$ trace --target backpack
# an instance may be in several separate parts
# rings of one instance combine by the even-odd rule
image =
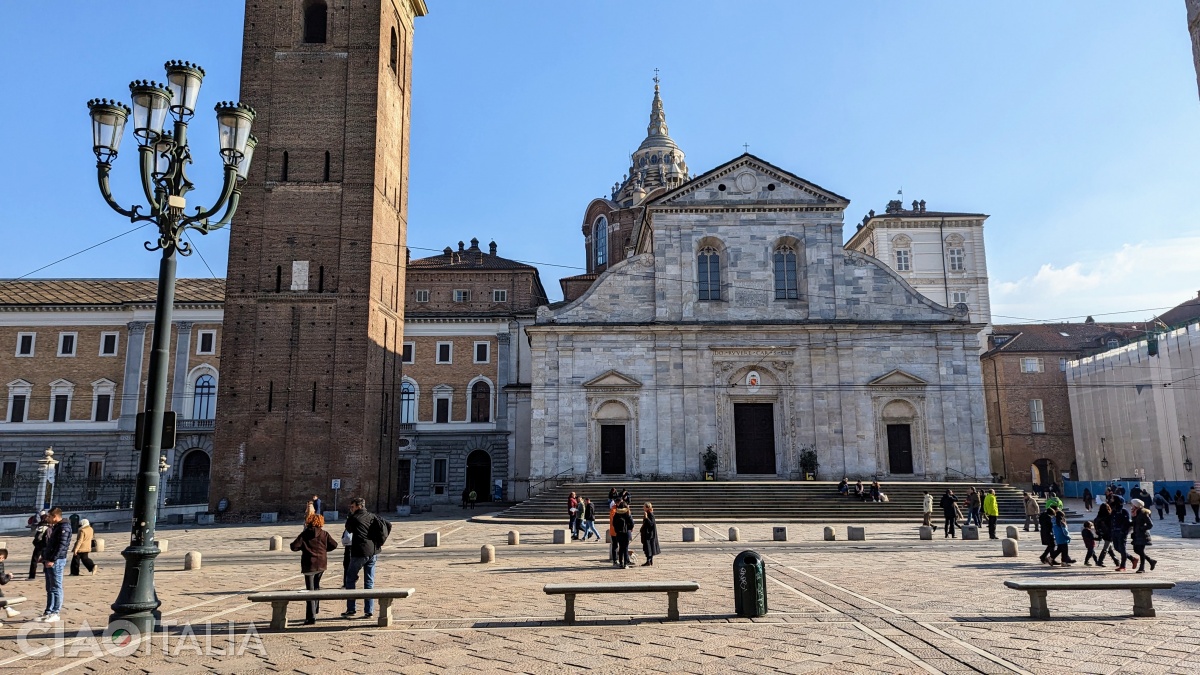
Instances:
[[[377,550],[382,548],[391,532],[392,526],[389,522],[376,514],[368,528],[368,537],[372,542]]]

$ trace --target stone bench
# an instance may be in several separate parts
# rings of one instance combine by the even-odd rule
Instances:
[[[1088,591],[1127,590],[1132,591],[1134,602],[1133,615],[1139,617],[1152,617],[1156,616],[1152,603],[1152,592],[1156,589],[1170,589],[1175,586],[1175,582],[1163,581],[1123,580],[1065,581],[1038,581],[1005,581],[1004,586],[1017,590],[1028,591],[1030,598],[1030,614],[1031,618],[1046,619],[1051,616],[1046,602],[1047,591],[1071,591],[1084,590]]]
[[[546,594],[551,595],[558,594],[565,595],[566,606],[564,619],[568,623],[575,623],[575,595],[592,594],[635,593],[649,593],[664,592],[668,594],[668,611],[667,620],[679,621],[678,598],[680,592],[693,592],[698,590],[699,584],[693,581],[685,582],[633,582],[558,584],[546,584],[543,589]]]
[[[392,625],[392,600],[411,597],[416,589],[382,588],[373,589],[333,589],[314,591],[299,590],[291,591],[279,591],[251,594],[247,599],[252,602],[269,602],[272,606],[272,616],[270,626],[272,630],[286,630],[286,619],[287,605],[291,602],[306,602],[311,600],[324,601],[358,599],[374,599],[379,601],[377,625],[383,628]]]

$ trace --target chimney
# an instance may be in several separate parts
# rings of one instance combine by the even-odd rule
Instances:
[[[926,212],[926,204],[925,200],[920,200],[919,204],[920,210],[922,213]]]
[[[463,252],[465,250],[465,246],[464,242],[460,240],[458,243],[458,250],[459,252]]]
[[[443,255],[447,255],[448,256],[452,254],[453,253],[453,249],[451,247],[447,246],[443,251]]]
[[[406,248],[406,263],[404,264],[408,265],[411,261],[411,249],[407,247]]]
[[[489,243],[489,254],[493,256],[497,256],[497,245],[494,240]]]
[[[471,245],[470,249],[473,250],[478,250],[479,248],[479,241],[478,239],[473,237],[470,241]]]

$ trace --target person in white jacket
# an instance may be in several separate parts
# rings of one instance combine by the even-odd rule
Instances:
[[[931,529],[936,531],[936,526],[931,522],[933,510],[933,499],[928,491],[924,491],[923,502],[923,525],[933,528]]]

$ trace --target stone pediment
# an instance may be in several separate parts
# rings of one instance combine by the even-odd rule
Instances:
[[[745,204],[834,208],[840,210],[848,206],[849,200],[747,153],[696,178],[652,201],[651,207],[687,206],[692,207],[733,207]]]
[[[923,387],[928,385],[928,381],[899,369],[896,369],[869,382],[870,386],[901,387]]]
[[[583,387],[587,388],[606,389],[619,389],[639,388],[643,385],[641,382],[614,370],[610,370],[584,383]]]

